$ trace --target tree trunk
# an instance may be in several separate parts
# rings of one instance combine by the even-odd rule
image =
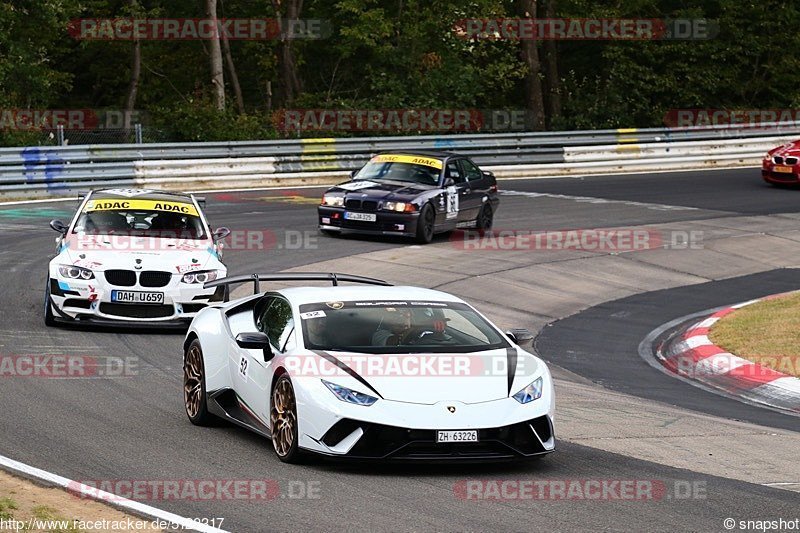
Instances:
[[[279,58],[282,93],[282,105],[287,108],[302,91],[302,85],[297,70],[293,47],[293,40],[291,35],[282,33],[279,49]],[[282,31],[287,30],[291,21],[298,19],[302,10],[303,0],[285,0],[285,13],[281,10],[284,0],[271,0],[278,24]]]
[[[558,56],[557,41],[550,39],[544,42],[544,57],[545,95],[547,122],[548,128],[552,129],[554,121],[560,117],[561,113],[561,87],[558,66]],[[556,8],[556,0],[546,0],[546,18],[552,19],[555,18]]]
[[[221,47],[219,35],[219,24],[217,20],[217,0],[206,0],[206,19],[215,21],[218,30],[216,36],[210,40],[210,58],[211,80],[213,87],[213,97],[215,106],[219,110],[225,110],[225,94],[223,64]]]
[[[223,32],[222,41],[222,45],[225,57],[225,59],[234,93],[239,114],[244,114],[246,113],[242,91],[233,59],[228,38]]]
[[[529,128],[535,131],[542,131],[545,127],[543,94],[541,78],[541,64],[536,40],[527,39],[521,41],[521,47],[522,57],[528,68],[525,85],[526,93],[526,106],[528,114],[527,120]],[[527,18],[535,18],[537,10],[537,0],[519,0],[520,15]]]
[[[131,117],[136,105],[141,73],[141,41],[134,37],[130,80],[124,106],[124,129],[130,129],[132,126],[131,121]],[[130,0],[131,12],[136,14],[138,6],[137,0]]]

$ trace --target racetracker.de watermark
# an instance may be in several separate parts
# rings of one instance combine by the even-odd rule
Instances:
[[[585,251],[605,253],[617,253],[664,249],[682,250],[703,248],[703,232],[678,230],[664,231],[639,228],[612,228],[606,229],[535,230],[519,229],[495,229],[487,231],[470,230],[456,231],[451,234],[450,241],[453,246],[463,251],[555,251],[562,250]]]
[[[322,495],[321,482],[316,480],[237,479],[107,479],[77,480],[69,483],[66,489],[76,497],[83,499],[93,499],[112,502],[124,500],[143,501],[239,501],[260,502],[278,499],[320,499]]]
[[[595,479],[468,479],[456,481],[453,488],[454,495],[460,500],[489,501],[595,501],[622,502],[626,501],[649,502],[666,500],[704,500],[707,496],[706,481],[643,479],[629,479],[597,478]]]
[[[433,109],[404,108],[398,109],[285,109],[274,112],[271,119],[277,130],[288,133],[321,131],[362,132],[457,132],[480,131],[525,131],[528,113],[524,110]]]
[[[420,378],[452,377],[469,378],[501,377],[506,380],[511,371],[521,375],[530,374],[536,370],[536,364],[532,359],[523,358],[510,360],[504,349],[502,355],[485,355],[442,353],[424,354],[383,354],[379,357],[361,353],[356,354],[338,353],[334,355],[325,354],[321,357],[309,354],[287,356],[282,363],[293,376],[303,377],[326,378],[342,375],[346,372],[343,368],[349,368],[364,378],[377,377],[397,377]],[[447,333],[447,324],[443,321],[439,323],[435,321],[426,325],[415,325],[414,329],[424,344],[425,336],[434,339]],[[308,323],[309,335],[313,343],[315,333],[310,330],[325,322],[319,318],[319,312],[312,312],[309,318],[301,316]],[[322,336],[326,333],[316,332]]]
[[[488,40],[624,40],[707,40],[715,37],[719,32],[717,23],[706,19],[661,19],[639,18],[471,18],[458,20],[453,27],[453,31],[457,36],[465,39]]]
[[[189,41],[222,39],[229,40],[250,40],[254,41],[275,40],[323,39],[332,35],[332,26],[329,21],[320,19],[291,19],[259,18],[238,19],[224,18],[219,19],[181,18],[116,18],[110,19],[84,18],[71,20],[68,26],[68,32],[75,40],[117,40],[121,41],[142,40],[162,41],[167,40],[185,40]]]
[[[681,375],[688,377],[702,377],[726,375],[740,379],[757,383],[770,381],[784,375],[800,376],[800,356],[765,356],[751,359],[754,364],[743,363],[740,358],[731,358],[730,354],[724,353],[708,356],[698,359],[693,352],[687,352],[668,359],[667,365]]]
[[[30,131],[55,129],[62,127],[68,130],[94,130],[123,128],[127,124],[141,123],[144,117],[143,113],[138,111],[78,109],[32,109],[0,108],[0,131]]]
[[[769,109],[710,109],[672,109],[665,114],[663,121],[666,126],[673,129],[684,129],[702,127],[769,130],[774,129],[800,126],[800,109],[785,108]]]
[[[109,251],[130,252],[153,251],[199,251],[206,250],[203,241],[199,241],[195,233],[189,232],[163,230],[156,232],[125,232],[109,234],[80,233],[69,238],[66,246],[77,251]],[[318,250],[319,235],[316,231],[304,230],[287,230],[281,231],[240,229],[234,230],[219,242],[222,249],[227,250],[257,252],[275,250]]]
[[[94,378],[123,378],[134,377],[139,374],[139,357],[68,355],[0,355],[0,378],[13,377],[24,378],[69,379]]]

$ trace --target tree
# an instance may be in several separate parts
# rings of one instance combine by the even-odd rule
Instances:
[[[529,127],[534,130],[545,130],[545,120],[544,103],[541,76],[541,66],[537,41],[529,39],[520,40],[522,56],[527,68],[525,80],[525,106],[528,112]],[[537,0],[519,0],[520,16],[526,18],[537,18]]]
[[[217,0],[205,0],[206,6],[206,16],[207,20],[213,20],[217,28],[214,37],[210,39],[209,54],[213,100],[216,108],[221,111],[225,109],[226,101],[224,77],[222,53],[220,39],[221,28],[217,16]]]

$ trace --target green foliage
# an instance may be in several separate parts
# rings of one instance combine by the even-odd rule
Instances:
[[[327,39],[293,41],[291,46],[304,91],[289,105],[281,100],[281,44],[278,40],[229,42],[245,100],[246,114],[240,115],[231,108],[219,113],[210,106],[209,44],[201,41],[147,41],[142,43],[142,71],[136,107],[152,117],[151,127],[162,129],[174,140],[226,140],[275,137],[269,118],[271,111],[280,107],[342,109],[524,109],[526,70],[517,41],[464,40],[453,31],[454,23],[465,18],[517,17],[519,0],[305,0],[301,18],[327,21],[333,31]],[[557,43],[562,106],[562,114],[551,121],[554,129],[660,126],[670,108],[788,108],[800,106],[800,57],[793,53],[800,44],[800,4],[789,0],[618,0],[602,3],[586,0],[556,0],[556,16],[579,18],[605,17],[710,19],[719,25],[719,34],[706,41],[563,41]],[[0,108],[41,109],[121,109],[128,90],[134,46],[130,41],[78,41],[67,33],[68,21],[78,18],[154,17],[203,18],[203,2],[191,0],[109,0],[0,0]],[[219,0],[219,17],[274,18],[272,3],[264,0]],[[35,143],[40,133],[0,131],[1,145]]]

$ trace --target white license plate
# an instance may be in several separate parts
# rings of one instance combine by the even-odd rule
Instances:
[[[345,212],[344,217],[345,219],[350,220],[370,222],[377,222],[377,215],[370,213]]]
[[[792,167],[790,166],[783,166],[777,165],[773,168],[774,172],[783,173],[792,173]]]
[[[148,292],[112,290],[111,297],[112,302],[121,303],[154,304],[163,304],[164,300],[164,292]]]
[[[437,431],[436,443],[440,443],[474,442],[478,442],[478,434],[477,430],[458,430],[454,431]]]

